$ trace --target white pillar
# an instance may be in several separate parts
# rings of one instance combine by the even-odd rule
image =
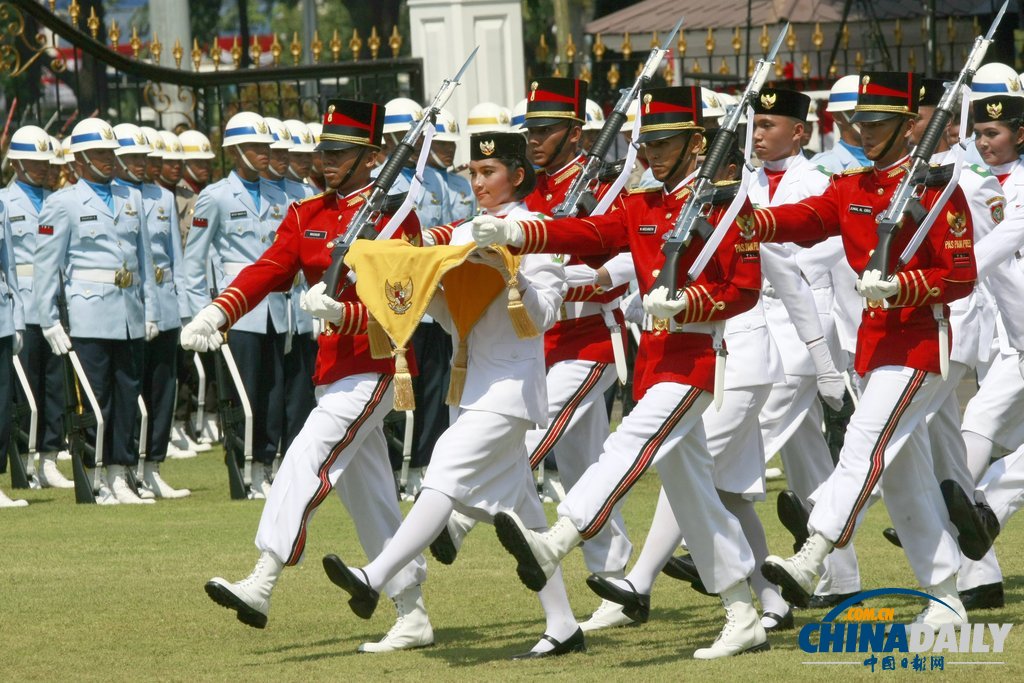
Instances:
[[[470,108],[480,101],[492,101],[510,108],[526,95],[521,6],[519,0],[408,0],[412,55],[424,59],[424,97],[428,101],[433,97],[443,80],[452,77],[476,45],[480,48],[472,65],[446,106],[456,117],[463,129]],[[457,159],[463,162],[468,156],[465,144],[460,144]]]
[[[151,34],[155,33],[162,46],[160,65],[169,68],[176,68],[172,52],[176,40],[180,41],[184,54],[181,68],[191,70],[192,37],[190,27],[190,16],[188,0],[149,0],[149,14]],[[163,94],[169,97],[169,101],[156,97],[150,105],[160,109],[162,114],[162,126],[169,131],[180,122],[193,123],[184,116],[174,112],[187,112],[191,117],[190,100],[186,95],[186,101],[182,102],[178,96],[177,86],[163,84]]]

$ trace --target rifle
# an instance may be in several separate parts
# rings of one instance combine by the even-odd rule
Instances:
[[[1008,5],[1006,0],[995,18],[986,35],[977,37],[964,65],[957,78],[946,90],[917,146],[912,153],[910,168],[901,180],[887,208],[880,215],[877,231],[878,243],[864,271],[878,270],[886,280],[913,255],[904,254],[896,268],[890,268],[890,254],[892,242],[902,226],[904,214],[909,214],[916,224],[920,226],[927,213],[920,202],[925,190],[925,179],[928,173],[930,160],[954,113],[956,99],[964,85],[970,85],[982,61]]]
[[[706,240],[715,230],[706,217],[710,214],[715,193],[714,177],[736,143],[737,129],[744,110],[759,95],[789,28],[788,21],[780,32],[769,53],[757,63],[752,76],[737,104],[726,116],[714,139],[696,178],[692,193],[688,196],[672,230],[666,234],[663,248],[664,262],[651,290],[664,286],[670,293],[672,298],[678,298],[681,291],[677,286],[679,262],[683,253],[692,241],[695,234]]]
[[[652,49],[638,77],[629,90],[624,89],[613,110],[606,119],[595,141],[588,152],[587,158],[581,170],[574,178],[564,199],[553,211],[552,218],[561,218],[581,214],[590,215],[596,204],[594,193],[599,178],[606,170],[604,157],[627,119],[627,112],[630,105],[639,95],[640,91],[645,88],[670,47],[675,36],[684,22],[681,17],[662,45]]]
[[[330,295],[336,296],[343,272],[345,257],[353,242],[364,235],[376,225],[382,213],[382,208],[387,198],[389,190],[414,151],[415,144],[427,125],[433,127],[436,115],[451,97],[461,78],[473,60],[479,48],[476,47],[453,78],[445,80],[422,117],[405,135],[388,159],[374,183],[369,198],[358,210],[349,223],[343,236],[335,242],[331,256],[331,263],[322,278]]]
[[[19,357],[15,353],[12,357],[12,364],[24,397],[24,402],[16,400],[11,414],[12,434],[9,445],[4,445],[7,449],[11,470],[12,489],[26,489],[32,487],[31,465],[34,461],[36,453],[38,411],[36,402]],[[23,440],[26,444],[27,459],[28,465],[22,458],[18,444]],[[27,433],[20,428],[25,417],[28,417],[29,424]]]

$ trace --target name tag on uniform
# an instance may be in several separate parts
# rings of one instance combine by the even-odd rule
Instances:
[[[197,228],[204,228],[208,227],[208,219],[206,218],[195,217],[192,222],[192,227]]]
[[[54,227],[51,225],[47,225],[40,224],[38,227],[38,234],[45,235],[54,235]]]
[[[244,218],[248,216],[247,211],[241,211],[230,212],[230,219]]]
[[[872,208],[868,206],[859,205],[851,204],[849,208],[849,212],[852,213],[864,215],[872,215]]]
[[[967,252],[955,252],[952,256],[953,266],[959,268],[970,267],[971,263],[971,254]]]
[[[81,216],[80,218],[80,222],[84,222],[95,221],[97,220],[97,215],[89,215],[85,216]]]
[[[13,216],[8,219],[12,223],[16,222],[23,221],[25,220],[26,216],[22,215],[23,216]]]
[[[638,229],[639,234],[655,234],[657,230],[657,225],[640,225]]]
[[[327,235],[326,231],[310,230],[306,230],[304,233],[304,237],[312,239],[326,239]]]

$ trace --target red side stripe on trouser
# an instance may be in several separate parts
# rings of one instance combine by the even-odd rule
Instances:
[[[369,400],[355,420],[350,424],[342,438],[330,451],[327,457],[318,470],[319,483],[311,499],[307,504],[303,512],[299,529],[286,563],[289,566],[297,564],[303,553],[307,534],[308,523],[313,513],[328,495],[332,489],[328,474],[333,464],[341,453],[352,441],[362,426],[377,408],[392,380],[392,375],[382,375],[373,391]]]
[[[596,535],[607,521],[615,505],[630,489],[648,468],[657,452],[668,436],[704,390],[692,387],[683,397],[680,402],[665,421],[642,447],[633,463],[600,508],[597,515],[580,533],[584,541]]]
[[[530,463],[531,469],[536,469],[540,463],[550,452],[567,430],[573,416],[581,403],[599,381],[607,365],[603,363],[596,363],[578,388],[564,405],[546,432],[544,437],[530,456]]]
[[[927,372],[918,369],[912,376],[882,429],[872,451],[867,477],[859,493],[854,506],[834,546],[839,549],[848,544],[852,538],[857,518],[879,480],[884,468],[884,458],[886,449],[900,420],[912,402],[913,398],[923,385]]]

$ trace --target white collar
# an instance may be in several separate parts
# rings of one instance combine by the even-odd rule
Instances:
[[[507,215],[516,208],[522,204],[518,201],[513,201],[501,205],[492,210],[482,209],[480,213],[483,215],[492,215],[500,217],[503,217]]]
[[[905,155],[891,165],[884,167],[875,166],[875,169],[879,171],[886,171],[895,168],[900,165],[906,162],[910,157],[909,155]]]
[[[799,159],[803,158],[801,153],[783,159],[767,161],[763,161],[763,168],[767,171],[782,171],[787,170],[795,165]]]
[[[989,172],[995,175],[1003,175],[1011,173],[1020,159],[1016,159],[1005,164],[989,166]]]

